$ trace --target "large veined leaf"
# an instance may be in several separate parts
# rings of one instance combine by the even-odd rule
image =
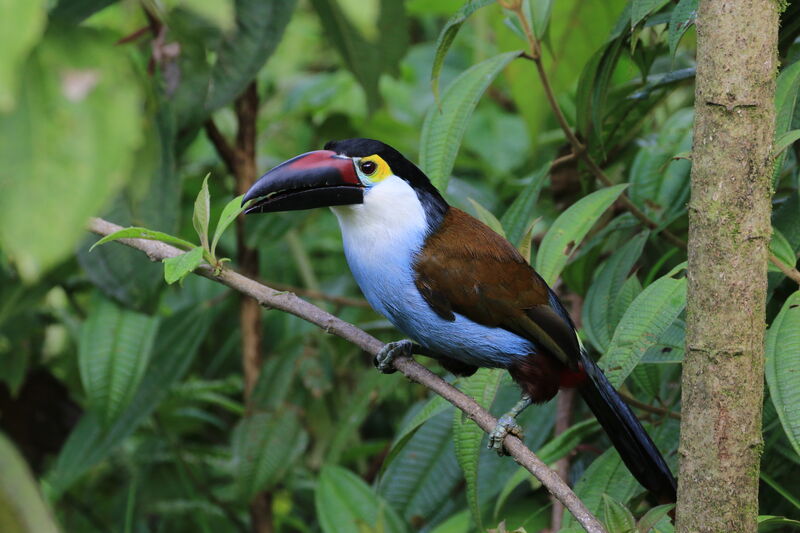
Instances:
[[[793,118],[797,102],[798,90],[800,87],[800,62],[795,62],[781,71],[776,82],[775,99],[775,110],[776,114],[775,123],[775,139],[779,139],[784,134],[791,128]],[[773,174],[773,186],[778,177],[786,157],[786,152],[782,151],[775,159]]]
[[[439,35],[436,45],[436,53],[433,61],[431,75],[431,80],[433,92],[438,102],[439,96],[439,80],[440,74],[445,57],[451,45],[458,33],[461,27],[472,14],[479,9],[494,2],[496,0],[469,0],[446,23]]]
[[[613,254],[604,264],[588,290],[582,312],[584,330],[588,338],[602,354],[605,351],[617,326],[617,322],[612,322],[614,304],[628,275],[641,254],[648,237],[647,231],[638,234]]]
[[[676,279],[666,275],[648,286],[632,303],[618,325],[607,351],[598,363],[614,387],[619,387],[641,360],[648,348],[654,345],[686,306],[686,278]]]
[[[383,473],[409,441],[423,425],[427,421],[446,410],[451,406],[443,397],[437,395],[432,397],[422,406],[418,410],[410,420],[402,426],[400,430],[395,436],[390,450],[385,459],[381,468],[381,473]]]
[[[800,291],[796,291],[788,298],[767,333],[766,346],[765,374],[771,398],[787,436],[797,454],[800,455]]]
[[[158,325],[158,318],[121,308],[109,300],[99,297],[81,329],[78,360],[82,383],[92,409],[106,425],[112,423],[131,401],[141,381],[148,364]]]
[[[51,513],[44,503],[40,494],[38,486],[24,459],[5,436],[0,433],[0,470],[3,474],[0,478],[0,527],[4,533],[57,533],[58,529]]]
[[[445,410],[427,420],[414,434],[388,467],[380,479],[379,492],[388,503],[402,515],[405,520],[410,521],[418,517],[429,523],[442,508],[452,503],[454,493],[463,481],[463,477],[455,455],[452,434],[453,407],[449,406]]]
[[[191,310],[165,319],[159,331],[153,352],[154,356],[132,402],[110,427],[106,428],[94,413],[86,413],[73,430],[62,449],[54,466],[46,475],[44,484],[48,489],[51,498],[56,499],[85,473],[101,461],[139,426],[154,410],[166,395],[170,386],[184,375],[192,362],[213,318],[213,310],[195,305]]]
[[[320,524],[324,533],[379,531],[385,533],[401,533],[407,531],[406,526],[393,508],[360,478],[351,472],[338,466],[325,466],[320,473],[315,493],[315,505]]]
[[[502,69],[520,54],[517,50],[498,55],[471,67],[456,78],[444,92],[440,106],[433,104],[426,115],[420,139],[420,161],[422,168],[437,188],[445,191],[469,118],[483,93]]]
[[[549,174],[550,163],[549,162],[533,173],[525,187],[518,195],[501,218],[501,223],[506,232],[507,237],[510,242],[518,247],[523,236],[527,228],[533,219],[536,203],[540,192],[547,181]]]
[[[456,456],[464,474],[467,485],[467,499],[479,530],[482,529],[482,525],[478,500],[478,467],[484,431],[461,411],[457,410],[454,416],[453,434]],[[463,380],[460,389],[483,407],[487,409],[491,407],[497,393],[503,371],[499,369],[481,369],[472,376]]]
[[[535,268],[548,284],[552,285],[557,279],[568,260],[572,252],[581,242],[600,217],[613,203],[627,186],[625,183],[599,190],[583,198],[571,206],[557,218],[543,239],[536,256],[536,263]]]
[[[236,494],[244,501],[249,501],[257,493],[268,488],[281,479],[287,470],[304,453],[308,440],[307,435],[300,425],[297,415],[291,409],[270,413],[257,413],[243,418],[234,430],[232,442],[232,449],[234,480]]]
[[[23,2],[4,2],[0,19],[0,48],[2,52],[0,56],[0,112],[10,111],[14,107],[20,67],[24,64],[24,59],[39,38],[44,27],[47,17],[46,7],[47,2],[43,0],[32,0]]]
[[[73,253],[74,246],[84,234],[84,224],[89,217],[98,213],[129,177],[135,151],[141,142],[141,90],[126,54],[109,36],[84,28],[49,32],[27,59],[20,85],[20,97],[13,111],[0,115],[0,160],[4,161],[0,178],[0,245],[12,260],[25,280],[34,280],[46,270]],[[29,216],[33,205],[39,213],[47,213],[52,216]]]

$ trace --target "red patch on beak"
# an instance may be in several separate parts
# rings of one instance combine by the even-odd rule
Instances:
[[[345,156],[340,156],[335,152],[328,150],[321,150],[311,152],[295,159],[286,166],[294,170],[305,170],[325,167],[337,169],[343,184],[356,185],[361,185],[355,170],[355,166],[352,160]]]

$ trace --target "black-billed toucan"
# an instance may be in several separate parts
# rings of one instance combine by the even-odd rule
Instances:
[[[661,502],[675,502],[676,482],[658,450],[633,413],[581,345],[569,315],[553,291],[509,242],[473,217],[447,203],[423,172],[392,147],[372,139],[352,139],[328,142],[323,150],[308,152],[278,165],[259,179],[243,198],[252,202],[246,213],[274,212],[329,206],[339,220],[347,262],[368,303],[447,369],[459,375],[470,375],[480,367],[506,368],[523,391],[522,400],[500,420],[490,439],[490,446],[502,451],[502,441],[507,433],[521,434],[514,417],[530,403],[547,402],[563,387],[577,387],[635,478]],[[391,357],[412,352],[413,342],[406,340],[388,344],[376,359],[380,370],[391,371]]]

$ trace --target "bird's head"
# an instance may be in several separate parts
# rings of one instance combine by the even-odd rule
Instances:
[[[246,194],[243,201],[253,201],[245,213],[258,213],[309,209],[317,207],[354,206],[382,203],[390,207],[393,197],[399,201],[403,197],[416,197],[426,212],[434,216],[441,216],[447,208],[447,204],[425,174],[399,152],[385,143],[370,139],[357,138],[328,142],[322,150],[309,152],[295,157],[275,167],[262,176]]]

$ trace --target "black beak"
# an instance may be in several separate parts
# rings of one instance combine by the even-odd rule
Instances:
[[[243,203],[253,200],[252,205],[245,210],[246,214],[309,209],[319,207],[358,204],[363,203],[363,187],[357,175],[353,161],[330,150],[320,150],[302,154],[275,167],[261,177],[244,196]]]

